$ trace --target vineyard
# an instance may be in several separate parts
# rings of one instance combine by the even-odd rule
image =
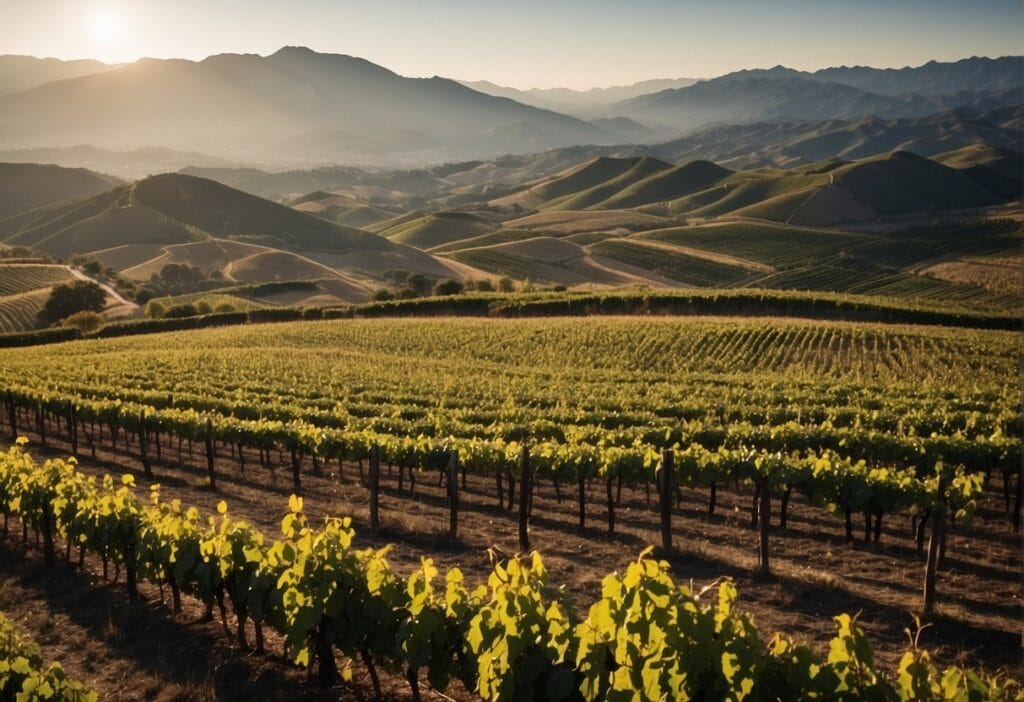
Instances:
[[[75,280],[75,277],[66,266],[20,262],[18,263],[0,263],[0,333],[20,332],[32,329],[37,325],[37,314],[42,308],[53,286]]]
[[[170,587],[174,611],[180,611],[182,593],[201,600],[210,614],[217,605],[227,634],[226,598],[234,615],[238,645],[247,650],[250,623],[257,654],[265,651],[265,628],[280,633],[288,655],[299,666],[317,665],[320,684],[333,685],[353,674],[337,670],[337,652],[366,667],[378,699],[382,697],[378,669],[405,675],[413,699],[419,699],[422,676],[434,690],[445,691],[457,681],[486,700],[605,700],[627,695],[633,699],[798,699],[815,698],[948,700],[953,699],[1020,700],[1024,695],[1016,683],[955,666],[941,671],[913,640],[892,675],[878,669],[863,630],[846,614],[838,616],[827,659],[782,634],[765,639],[751,619],[736,608],[737,591],[729,581],[696,592],[673,581],[666,562],[653,559],[648,548],[625,571],[604,577],[601,597],[578,619],[549,579],[538,552],[494,565],[485,585],[470,586],[456,567],[443,576],[429,557],[404,579],[388,563],[390,548],[355,550],[350,518],[330,519],[317,529],[304,514],[302,498],[292,495],[281,525],[282,539],[270,539],[246,521],[233,519],[224,500],[209,519],[177,500],[164,501],[155,485],[147,503],[136,496],[131,475],[116,483],[108,474],[100,483],[78,471],[73,460],[37,463],[17,446],[0,459],[0,509],[22,522],[24,544],[30,529],[42,537],[46,562],[57,560],[56,541],[64,540],[64,560],[82,565],[87,555],[124,570],[127,596],[137,600],[139,579]],[[19,686],[43,699],[89,700],[88,693],[75,683],[65,683],[59,664],[40,674],[39,656],[21,647],[14,649],[27,663],[12,670],[58,682],[45,693],[28,681]],[[19,680],[0,678],[0,691],[16,691]]]
[[[735,559],[763,579],[801,559],[793,549],[811,548],[804,557],[822,563],[832,558],[832,550],[866,549],[898,559],[920,574],[897,608],[924,612],[955,606],[973,625],[1005,630],[1006,621],[991,618],[1007,588],[993,587],[995,600],[981,608],[952,597],[967,563],[986,563],[969,548],[979,519],[990,530],[1019,528],[1021,420],[1014,387],[1017,337],[1010,332],[796,320],[699,319],[408,320],[301,322],[8,349],[0,360],[0,397],[10,433],[65,447],[84,458],[100,456],[126,463],[142,482],[182,482],[179,492],[185,505],[245,486],[250,497],[284,490],[314,501],[318,516],[346,516],[358,510],[328,506],[325,489],[341,494],[343,504],[358,505],[361,523],[374,540],[394,531],[422,502],[435,520],[429,528],[459,544],[480,523],[480,509],[519,547],[546,551],[538,539],[557,525],[578,530],[582,542],[639,538],[660,546],[659,556],[688,551],[696,524],[714,525],[714,539],[736,541]],[[706,591],[676,588],[686,568],[644,557],[562,606],[555,601],[539,561],[506,559],[487,572],[488,591],[432,583],[430,566],[398,576],[378,550],[355,551],[349,523],[330,521],[318,529],[297,500],[285,521],[285,542],[301,543],[302,556],[272,540],[264,516],[247,514],[246,537],[277,570],[261,582],[291,582],[298,594],[261,606],[300,664],[329,660],[325,651],[336,650],[376,672],[424,670],[432,686],[457,679],[486,698],[509,699],[523,689],[576,690],[587,699],[613,698],[617,688],[728,695],[729,685],[754,686],[758,698],[773,693],[779,671],[808,695],[815,684],[841,685],[837,663],[786,639],[761,636],[718,585]],[[212,536],[197,512],[156,499],[140,503],[130,485],[101,484],[90,474],[57,464],[58,479],[138,506],[131,520],[158,519],[173,533],[200,542]],[[655,648],[641,656],[674,662],[646,673],[630,645],[608,648],[608,642],[627,635],[592,617],[626,617],[627,600],[647,612],[649,621],[694,620],[663,640],[650,633],[629,632]],[[544,635],[542,651],[508,639],[495,603],[512,596],[504,591],[511,579],[536,594],[511,600]],[[172,575],[144,563],[142,544],[135,564],[139,578],[196,594],[209,604],[211,569]],[[944,685],[985,685],[988,695],[1002,695],[984,675],[941,673],[912,645],[907,663],[932,692]],[[324,587],[362,593],[360,614],[374,625],[307,598]],[[75,532],[72,541],[104,562],[132,569],[108,537]],[[448,623],[416,635],[394,617],[412,607],[440,608],[429,620]],[[914,675],[858,666],[888,700]],[[518,652],[537,663],[520,681],[515,660],[502,660],[486,646]],[[858,628],[840,619],[839,643],[832,648],[863,649]],[[797,536],[810,520],[839,538],[828,546]],[[395,650],[402,637],[359,638],[379,629],[423,639]],[[723,646],[709,662],[686,660],[680,652]],[[989,672],[1006,663],[986,652],[973,660]],[[902,655],[890,642],[881,656],[896,668]],[[68,537],[55,502],[52,536]],[[726,620],[737,641],[702,623]],[[310,637],[326,621],[327,640],[309,648]],[[466,654],[444,663],[431,646]],[[330,585],[319,579],[334,572],[356,580]],[[829,672],[806,680],[811,662]],[[230,532],[239,523],[223,515],[216,520]],[[45,535],[46,519],[26,522]],[[36,464],[15,450],[26,472]]]

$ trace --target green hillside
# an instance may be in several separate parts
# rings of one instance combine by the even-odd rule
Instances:
[[[733,172],[707,161],[694,161],[683,165],[659,172],[622,190],[601,203],[602,209],[636,207],[658,202],[676,199],[690,193],[705,190],[729,176]]]
[[[417,218],[401,222],[379,232],[379,234],[393,241],[424,249],[429,249],[476,236],[495,228],[494,222],[485,217],[466,212],[437,212],[427,214]]]

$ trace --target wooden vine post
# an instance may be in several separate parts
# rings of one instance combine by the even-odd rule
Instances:
[[[139,432],[140,458],[147,478],[152,478],[152,471],[151,464],[148,453],[148,447],[149,439],[146,418],[144,412],[140,412],[139,417],[140,427]]]
[[[449,531],[449,539],[453,541],[457,540],[458,526],[458,493],[459,489],[458,480],[458,467],[459,459],[457,450],[452,450],[447,469],[447,492],[450,510]]]
[[[16,405],[12,392],[8,390],[7,395],[7,400],[12,441],[18,437],[17,425]]]
[[[74,402],[68,402],[68,409],[67,418],[69,435],[71,440],[71,452],[72,456],[77,456],[78,452],[78,430],[76,408]]]
[[[758,515],[759,539],[758,575],[764,577],[770,575],[769,551],[770,505],[770,486],[767,478],[761,478],[760,483]]]
[[[528,551],[530,547],[528,531],[528,520],[530,485],[529,460],[529,448],[524,441],[521,451],[520,462],[520,484],[519,507],[519,541],[520,551]]]
[[[672,528],[671,524],[674,469],[674,455],[672,449],[664,449],[662,453],[662,460],[658,475],[660,490],[660,502],[662,547],[667,551],[672,549]]]
[[[938,568],[940,544],[945,526],[945,510],[946,474],[940,467],[940,473],[935,504],[931,517],[932,521],[932,527],[928,547],[924,584],[923,603],[923,614],[925,618],[931,618],[934,614],[936,590],[936,577]]]
[[[206,421],[205,436],[205,444],[207,463],[209,485],[211,489],[216,489],[216,480],[214,468],[214,451],[212,437],[212,420],[208,417]]]
[[[370,448],[369,463],[369,484],[370,496],[369,505],[371,533],[376,534],[379,528],[379,498],[380,476],[380,453],[379,446],[375,444]]]
[[[298,456],[296,443],[292,439],[289,444],[293,483],[293,490],[296,495],[301,495],[301,469],[300,460]]]

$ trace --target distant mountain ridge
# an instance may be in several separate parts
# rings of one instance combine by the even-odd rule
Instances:
[[[119,66],[89,59],[65,61],[54,58],[39,58],[31,56],[6,54],[0,56],[0,95],[27,90],[53,81],[62,80],[113,70]]]
[[[539,89],[533,88],[524,90],[502,86],[486,80],[476,81],[461,81],[464,85],[487,94],[509,98],[528,105],[561,112],[588,119],[599,116],[605,107],[619,101],[667,89],[684,87],[696,83],[698,79],[690,78],[677,78],[673,79],[650,79],[631,84],[581,90],[562,88]]]
[[[446,78],[407,78],[363,59],[339,54],[321,54],[302,47],[286,47],[270,55],[219,54],[200,61],[144,59],[121,67],[57,61],[59,71],[95,71],[88,74],[54,80],[0,97],[0,152],[87,144],[102,150],[170,149],[161,161],[166,167],[193,153],[199,165],[214,166],[229,162],[292,167],[350,163],[391,168],[537,152],[576,145],[653,144],[713,125],[858,119],[869,115],[886,119],[916,118],[955,108],[993,109],[1024,103],[1024,57],[979,58],[900,69],[837,67],[809,73],[781,67],[741,71],[678,88],[691,79],[668,79],[587,91],[552,90],[512,91],[489,84],[484,89],[518,98],[494,96]],[[543,108],[544,102],[570,100],[586,106],[587,120]],[[0,77],[6,65],[24,57],[0,57]],[[670,86],[638,97],[633,93]],[[123,175],[139,176],[135,166]],[[622,94],[628,98],[606,104]]]
[[[334,54],[320,54],[301,47],[287,47],[269,56],[222,54],[199,61],[145,59],[112,71],[47,84],[0,98],[0,149],[91,144],[106,148],[134,148],[148,144],[204,152],[223,158],[226,154],[287,158],[296,149],[316,150],[324,162],[338,162],[365,155],[358,152],[366,144],[370,156],[383,145],[393,144],[396,152],[419,154],[423,158],[470,153],[496,154],[525,147],[535,149],[575,143],[610,143],[615,136],[582,120],[476,92],[454,81],[438,77],[426,79],[405,78],[360,58]]]

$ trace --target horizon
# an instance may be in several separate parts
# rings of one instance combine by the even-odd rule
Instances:
[[[996,60],[1024,56],[1024,52],[1000,54],[972,54],[949,59],[929,59],[919,63],[900,65],[877,65],[858,63],[823,65],[812,68],[801,68],[779,63],[771,65],[752,65],[724,73],[704,76],[654,75],[631,82],[571,88],[565,85],[555,85],[545,88],[534,86],[516,87],[485,78],[469,79],[452,75],[407,75],[388,65],[370,62],[404,77],[413,78],[428,78],[439,77],[466,83],[489,83],[497,87],[514,89],[526,92],[533,90],[572,90],[578,92],[626,87],[645,82],[665,80],[690,79],[697,81],[712,80],[735,72],[748,71],[764,71],[778,69],[790,69],[809,73],[832,68],[895,70],[919,68],[932,63],[954,63],[973,59]],[[119,62],[106,62],[90,56],[63,58],[55,56],[5,53],[0,56],[22,57],[40,60],[56,60],[68,63],[80,61],[96,61],[111,67],[126,67],[145,60],[187,61],[195,64],[220,55],[269,57],[285,49],[305,49],[321,55],[333,55],[370,61],[365,57],[338,51],[322,50],[303,45],[286,44],[266,53],[250,52],[218,52],[197,58],[142,56],[131,61]]]
[[[133,63],[141,58],[199,60],[223,53],[270,55],[283,46],[304,46],[318,52],[360,57],[407,77],[443,76],[461,81],[484,81],[521,90],[563,88],[581,90],[627,85],[646,80],[670,78],[708,79],[738,70],[782,66],[804,71],[840,66],[899,68],[980,56],[1019,55],[1019,30],[1024,28],[1024,15],[1016,1],[992,0],[971,4],[914,0],[896,6],[876,0],[855,4],[790,0],[771,5],[744,0],[727,19],[707,0],[679,4],[662,0],[585,2],[572,0],[551,8],[532,0],[512,8],[450,0],[427,7],[410,0],[395,0],[357,9],[354,3],[301,0],[285,10],[266,0],[207,3],[185,0],[170,8],[154,0],[90,2],[48,0],[16,3],[7,26],[16,28],[4,53],[65,60],[93,59],[110,64]],[[836,26],[843,26],[843,37],[834,37]]]

